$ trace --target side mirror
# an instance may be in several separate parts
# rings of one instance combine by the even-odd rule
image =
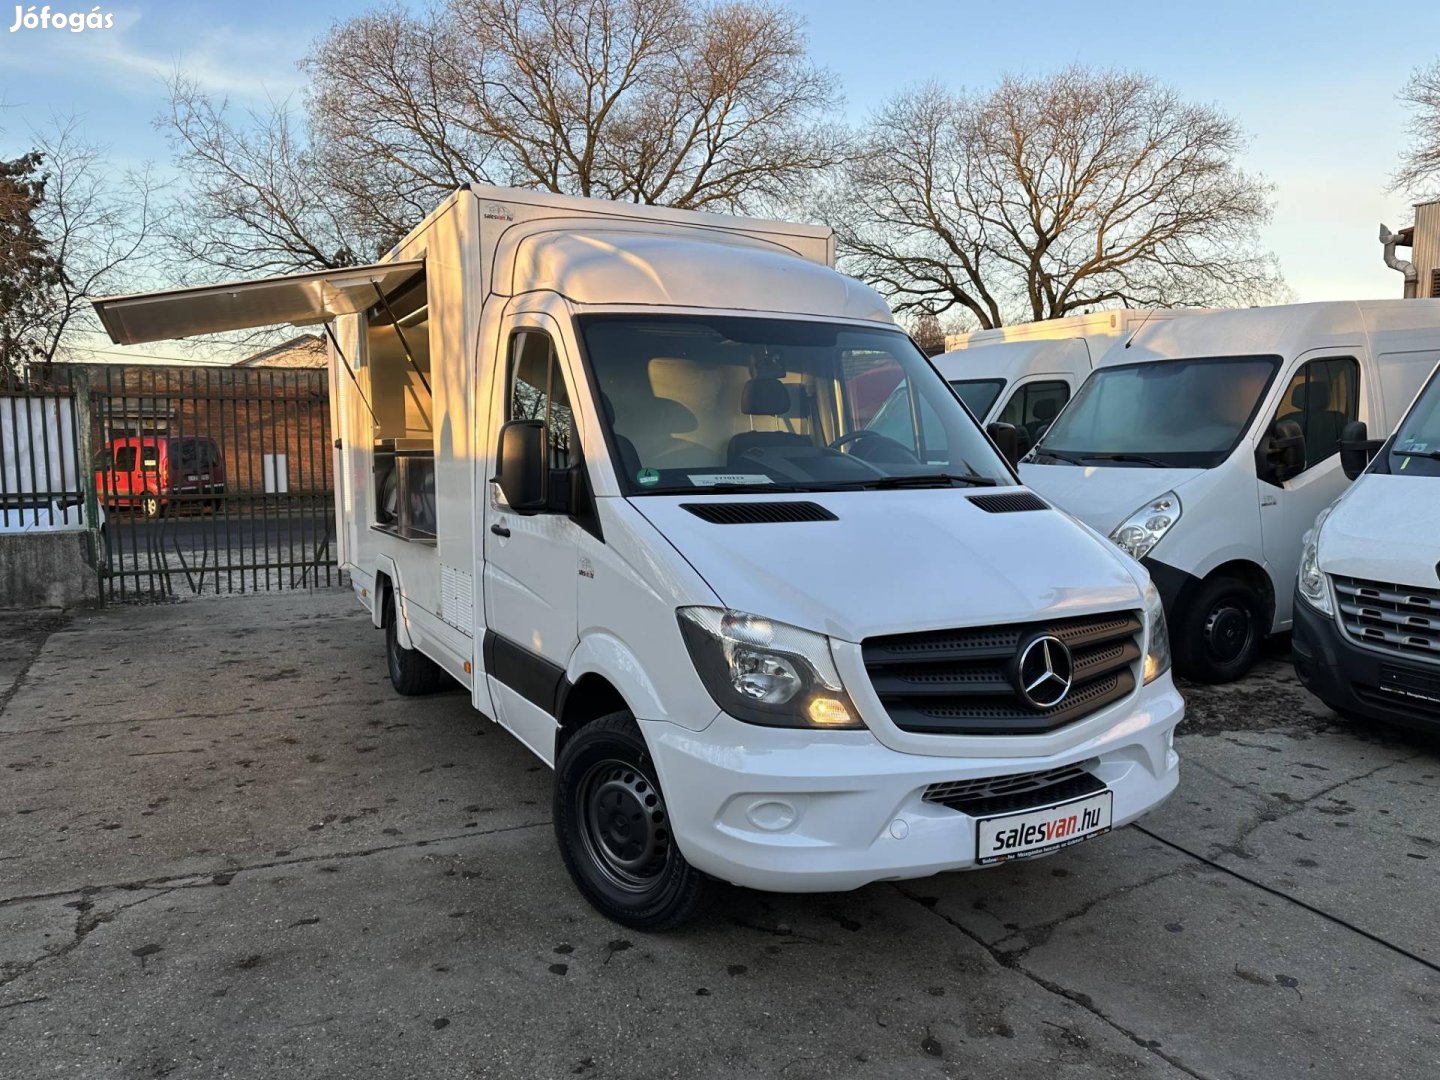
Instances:
[[[993,422],[986,426],[986,432],[1002,455],[1010,465],[1015,466],[1019,459],[1017,428],[1011,424],[1000,422]]]
[[[1305,441],[1303,431],[1297,422],[1289,420],[1277,420],[1262,441],[1258,449],[1257,457],[1261,478],[1280,485],[1304,470],[1306,458]]]
[[[510,508],[519,513],[535,512],[546,509],[548,491],[547,442],[544,422],[537,420],[509,421],[502,428],[494,482],[498,484]]]
[[[1357,420],[1347,423],[1341,432],[1339,454],[1343,471],[1348,479],[1353,480],[1363,473],[1375,454],[1383,444],[1383,440],[1369,440],[1367,425],[1362,421]]]

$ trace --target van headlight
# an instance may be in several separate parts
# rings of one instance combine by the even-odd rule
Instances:
[[[1148,588],[1146,599],[1147,650],[1144,663],[1143,682],[1147,685],[1171,668],[1171,652],[1166,619],[1160,595],[1153,585]]]
[[[1110,533],[1109,538],[1134,559],[1139,560],[1146,556],[1180,518],[1182,509],[1178,496],[1172,491],[1164,494],[1146,504],[1119,525]]]
[[[1299,594],[1314,608],[1329,617],[1333,612],[1327,577],[1318,565],[1318,537],[1324,522],[1331,512],[1331,508],[1327,508],[1318,515],[1314,525],[1302,538],[1302,549],[1297,582]]]
[[[703,683],[720,708],[741,721],[769,726],[827,729],[858,729],[864,726],[843,687],[831,655],[829,640],[825,636],[744,612],[704,607],[679,608],[677,614],[682,637]]]

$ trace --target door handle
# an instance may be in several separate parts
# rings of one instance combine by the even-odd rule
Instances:
[[[504,538],[508,538],[512,535],[509,528],[498,523],[490,525],[490,531],[496,535]]]

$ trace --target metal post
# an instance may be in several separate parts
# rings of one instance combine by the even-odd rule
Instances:
[[[100,557],[99,528],[99,503],[93,477],[93,462],[92,421],[89,370],[78,364],[71,375],[74,418],[77,435],[77,473],[84,492],[84,510],[90,555],[97,572],[99,594],[103,603],[106,594],[105,581],[108,571],[108,553],[103,565]]]

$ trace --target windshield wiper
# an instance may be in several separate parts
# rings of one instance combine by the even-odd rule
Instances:
[[[843,482],[830,485],[837,489],[850,488],[869,490],[963,486],[989,487],[998,485],[996,479],[984,476],[967,474],[935,473],[931,474],[907,475],[903,474],[883,476],[869,479]]]
[[[1161,460],[1143,455],[1128,453],[1081,454],[1080,456],[1086,460],[1114,461],[1119,462],[1131,462],[1159,468],[1172,468],[1170,464]]]
[[[1042,446],[1035,449],[1036,458],[1044,456],[1076,465],[1083,465],[1086,456],[1067,451],[1050,449]]]
[[[1435,460],[1440,460],[1440,450],[1417,450],[1395,449],[1390,452],[1400,456],[1425,458]]]

